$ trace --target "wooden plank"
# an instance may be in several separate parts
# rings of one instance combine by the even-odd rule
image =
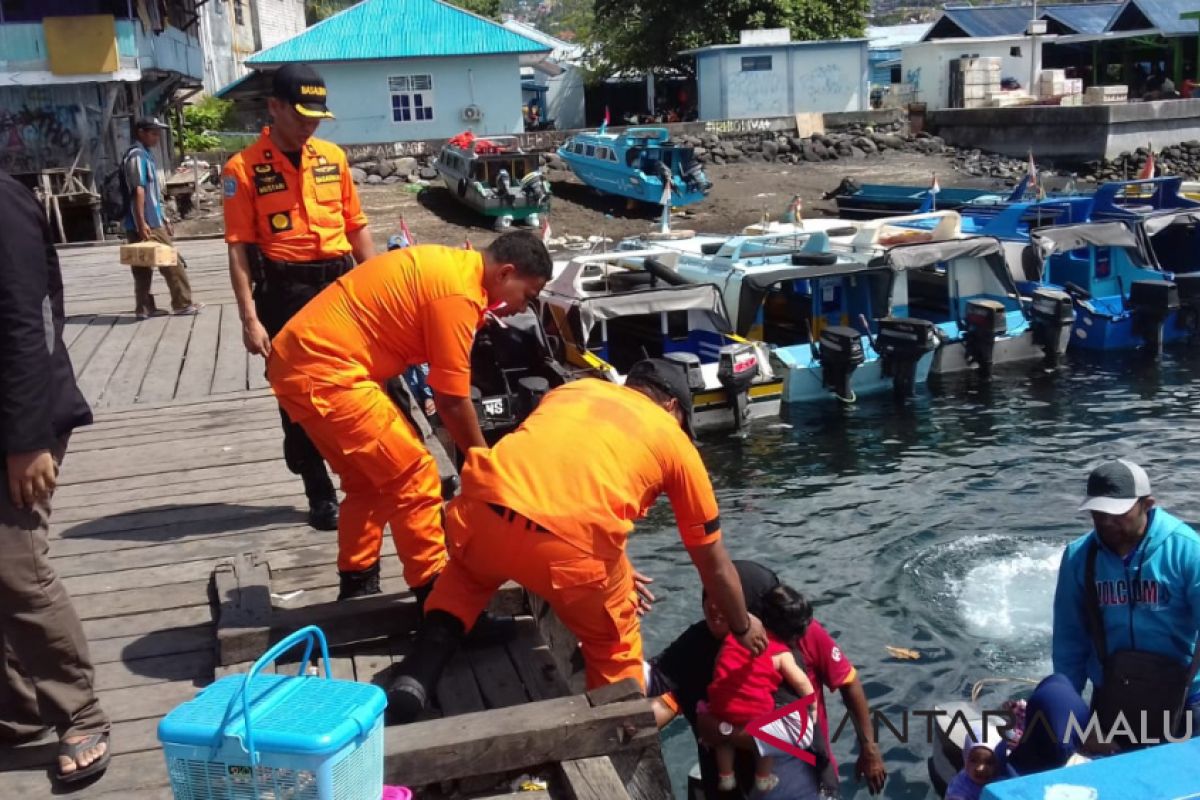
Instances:
[[[485,704],[467,655],[461,649],[451,659],[439,680],[436,692],[439,707],[445,716],[466,714],[472,712],[482,712],[485,708]]]
[[[96,349],[119,317],[112,315],[94,316],[86,329],[77,336],[68,348],[74,372],[77,377],[82,373]]]
[[[247,537],[267,536],[273,532],[288,531],[299,540],[312,530],[301,521],[301,510],[298,506],[281,504],[256,510],[251,508],[240,514],[216,521],[197,521],[178,525],[179,534],[170,543],[193,559],[205,557],[191,546],[210,548],[211,558],[227,557],[246,546]],[[165,530],[176,533],[176,527],[155,527],[87,533],[88,520],[79,520],[72,524],[72,530],[83,531],[84,535],[51,537],[53,557],[59,560],[100,553],[132,555],[138,551],[162,545]],[[150,566],[154,558],[151,554],[150,560],[137,562],[141,566]],[[279,518],[291,518],[280,523]]]
[[[536,595],[531,593],[527,595],[530,612],[538,628],[540,634],[562,677],[566,680],[571,691],[575,693],[582,692],[585,686],[584,663],[577,639],[545,601]]]
[[[253,355],[248,355],[247,362],[247,385],[249,389],[264,389],[269,388],[269,383],[266,376],[266,362],[261,356]]]
[[[155,417],[126,420],[119,417],[103,416],[97,424],[80,430],[71,440],[72,450],[88,450],[170,439],[199,439],[218,431],[231,433],[241,431],[258,430],[278,419],[275,405],[264,398],[252,405],[240,406],[234,409],[193,414],[182,414],[172,418]]]
[[[71,473],[72,453],[68,451],[62,475],[65,482],[60,484],[55,494],[56,508],[59,501],[74,503],[78,500],[85,503],[96,502],[97,495],[109,498],[125,493],[137,493],[146,494],[148,490],[161,491],[183,487],[201,485],[220,488],[222,481],[229,481],[240,486],[245,478],[258,474],[271,481],[277,480],[282,466],[282,460],[254,462],[225,466],[211,465],[184,468],[166,473],[129,476],[91,476],[86,480],[76,480]]]
[[[152,317],[138,323],[138,330],[126,349],[122,359],[113,373],[103,397],[97,401],[96,408],[105,408],[132,404],[136,401],[155,349],[166,327],[168,317]],[[160,460],[156,466],[162,465]]]
[[[112,451],[86,451],[69,455],[64,464],[64,473],[68,470],[72,483],[87,480],[162,474],[164,464],[170,464],[182,457],[178,447],[167,442],[157,444],[131,447],[121,453],[121,459],[115,459]],[[235,464],[269,462],[280,457],[276,447],[265,448],[264,444],[279,439],[276,431],[264,431],[260,434],[243,437],[229,437],[215,435],[202,444],[191,447],[185,452],[187,465],[214,467]]]
[[[626,678],[614,684],[608,684],[589,691],[586,694],[590,703],[595,706],[635,699],[644,697],[644,692],[636,680],[632,678]]]
[[[486,706],[493,709],[510,707],[525,703],[530,699],[503,645],[491,645],[483,647],[469,647],[465,650]]]
[[[138,330],[139,324],[134,319],[126,317],[113,324],[88,361],[85,368],[79,373],[77,382],[88,403],[95,405],[102,398],[107,387],[129,344]]]
[[[168,317],[165,328],[151,359],[138,396],[139,401],[153,402],[170,400],[175,396],[175,392],[192,328],[196,316],[172,316]]]
[[[158,752],[160,745],[157,736],[158,718],[113,722],[110,734],[110,741],[114,755],[149,751]],[[21,770],[32,770],[51,767],[56,763],[57,751],[57,737],[50,736],[38,744],[0,749],[0,773]],[[3,786],[3,777],[0,777],[0,786]]]
[[[89,649],[92,661],[96,664],[118,661],[129,661],[173,654],[196,653],[211,649],[213,640],[212,625],[208,624],[183,628],[162,629],[148,634],[125,637],[117,637],[90,642]]]
[[[74,792],[74,796],[94,800],[171,800],[172,795],[168,785],[163,754],[156,751],[144,751],[127,754],[115,753],[104,775],[90,786],[86,784]],[[52,787],[45,767],[39,766],[0,773],[0,798],[43,798],[51,796]]]
[[[385,733],[385,779],[420,786],[436,781],[522,769],[545,763],[596,756],[630,748],[641,748],[658,739],[650,704],[642,700],[591,708],[585,697],[577,696],[529,703],[506,709],[501,715],[490,711],[465,714],[387,729]]]
[[[196,605],[182,608],[163,610],[157,608],[146,612],[126,615],[83,619],[83,631],[89,641],[94,642],[108,638],[124,637],[150,633],[161,629],[189,627],[199,625],[211,624],[212,618],[211,610],[208,608],[206,596],[201,589],[193,599]]]
[[[240,391],[249,388],[246,381],[247,369],[247,355],[242,338],[242,325],[235,306],[222,306],[215,365],[211,387],[211,394]]]
[[[389,653],[364,653],[356,652],[353,657],[355,677],[359,682],[373,683],[387,689],[391,678],[394,664]]]
[[[152,685],[118,689],[98,692],[99,703],[113,721],[122,721],[144,719],[159,719],[175,706],[192,699],[199,690],[189,681],[165,682]]]
[[[177,653],[140,659],[95,664],[95,685],[97,690],[105,690],[135,687],[170,681],[191,681],[198,686],[208,683],[214,672],[214,658],[210,648],[184,653]]]
[[[215,365],[221,317],[224,310],[219,306],[210,306],[195,318],[176,389],[175,398],[191,398],[207,396],[210,392]]]
[[[563,800],[629,800],[629,795],[609,758],[604,756],[565,761],[557,765],[556,776],[561,784]]]
[[[77,611],[82,620],[97,620],[125,614],[139,614],[156,610],[169,610],[201,605],[208,608],[207,591],[211,575],[206,575],[201,579],[178,583],[172,586],[170,592],[164,592],[160,587],[119,589],[87,595],[86,601],[74,603]]]
[[[533,700],[542,700],[565,696],[570,693],[566,680],[560,673],[548,648],[542,640],[532,617],[519,617],[516,621],[517,633],[514,639],[505,644],[525,688]]]
[[[419,615],[415,600],[409,591],[398,594],[383,594],[356,599],[352,602],[335,601],[275,610],[269,621],[271,641],[277,640],[303,625],[316,625],[324,630],[331,646],[381,638],[414,632],[419,622]],[[233,632],[222,639],[222,647],[229,647],[239,650],[248,646],[235,641],[241,636]]]
[[[226,665],[254,659],[268,648],[272,616],[271,585],[270,567],[261,553],[243,553],[219,565],[213,572],[213,592],[217,604],[216,619],[217,664]]]
[[[70,352],[71,345],[88,326],[95,316],[91,314],[83,314],[69,316],[64,320],[64,324],[62,338],[64,344]]]

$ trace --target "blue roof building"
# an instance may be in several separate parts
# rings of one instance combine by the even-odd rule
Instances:
[[[1035,11],[1031,5],[1006,4],[986,6],[947,6],[925,36],[925,40],[956,38],[974,38],[1019,35],[1025,34]],[[1066,35],[1103,32],[1121,6],[1122,2],[1089,2],[1074,4],[1038,5],[1037,18],[1047,21],[1047,33]],[[1143,0],[1147,2],[1159,2],[1162,0]]]
[[[524,130],[520,66],[542,62],[552,49],[547,45],[440,0],[365,0],[248,59],[246,65],[264,72],[295,61],[313,65],[327,82],[329,106],[336,118],[323,123],[319,135],[342,145],[447,138],[469,128],[478,134],[520,133]]]

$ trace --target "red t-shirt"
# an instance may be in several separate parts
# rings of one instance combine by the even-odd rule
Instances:
[[[757,658],[735,638],[729,634],[723,643],[717,658],[712,681],[708,689],[708,703],[711,712],[719,719],[741,727],[775,709],[774,693],[781,683],[782,677],[773,664],[773,657],[778,654],[788,652],[788,647],[770,634],[768,648]]]
[[[834,758],[829,741],[829,728],[825,697],[822,686],[832,691],[839,690],[856,678],[856,669],[842,652],[834,640],[818,621],[812,620],[800,641],[798,649],[803,659],[806,672],[816,688],[818,729],[832,762]],[[836,771],[836,762],[832,766]]]

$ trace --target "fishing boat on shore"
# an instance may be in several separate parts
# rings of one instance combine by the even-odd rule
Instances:
[[[538,153],[525,153],[514,136],[475,137],[471,132],[465,132],[449,140],[437,156],[434,165],[445,185],[458,202],[491,219],[496,230],[505,230],[517,221],[536,228],[540,223],[540,214],[548,212],[550,203],[550,188],[541,171]]]
[[[672,141],[666,128],[637,127],[610,133],[603,127],[596,131],[582,132],[568,138],[556,152],[583,183],[599,191],[650,204],[663,204],[665,199],[670,206],[685,206],[701,201],[711,190],[712,186],[692,148]]]
[[[864,220],[901,215],[926,210],[930,203],[930,187],[892,184],[860,184],[852,178],[844,178],[837,187],[824,195],[824,199],[835,201],[839,218]],[[958,188],[944,188],[937,191],[936,206],[943,210],[957,210],[969,204],[998,204],[1016,200],[1012,192],[1000,192],[990,189]]]

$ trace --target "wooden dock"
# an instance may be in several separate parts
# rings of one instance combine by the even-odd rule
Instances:
[[[231,648],[316,619],[345,619],[348,604],[365,611],[409,603],[391,541],[385,538],[382,573],[385,596],[343,605],[333,603],[337,588],[336,535],[308,528],[302,485],[283,465],[278,412],[263,378],[263,361],[246,355],[220,240],[183,243],[195,300],[207,304],[199,316],[134,320],[130,268],[119,265],[115,246],[61,251],[68,319],[65,337],[81,387],[96,412],[96,423],[73,436],[54,501],[51,540],[52,561],[71,594],[90,642],[101,704],[113,720],[113,762],[102,779],[70,793],[76,798],[171,798],[155,728],[163,714],[242,661]],[[539,721],[597,716],[592,711],[615,697],[570,696],[570,649],[532,597],[514,601],[522,615],[516,641],[461,652],[437,692],[446,715],[523,705],[492,720],[469,717],[456,727],[447,718],[388,733],[389,778],[445,781],[449,793],[489,794],[476,778],[490,764],[532,770],[528,757]],[[669,798],[658,748],[624,696],[615,698],[622,711],[602,710],[637,739],[611,762],[597,747],[612,729],[567,749],[570,758],[555,768],[551,797],[620,797],[611,793],[615,763],[633,797]],[[385,629],[352,636],[340,636],[333,666],[337,677],[380,681],[405,654],[406,632]],[[50,798],[55,741],[0,751],[0,798]],[[219,591],[221,573],[257,563],[269,579],[256,596],[270,598],[256,631],[243,618],[233,639],[227,640],[229,595]],[[440,774],[395,774],[397,765],[418,763],[440,746]],[[160,306],[167,305],[166,286],[157,275],[153,283]]]

